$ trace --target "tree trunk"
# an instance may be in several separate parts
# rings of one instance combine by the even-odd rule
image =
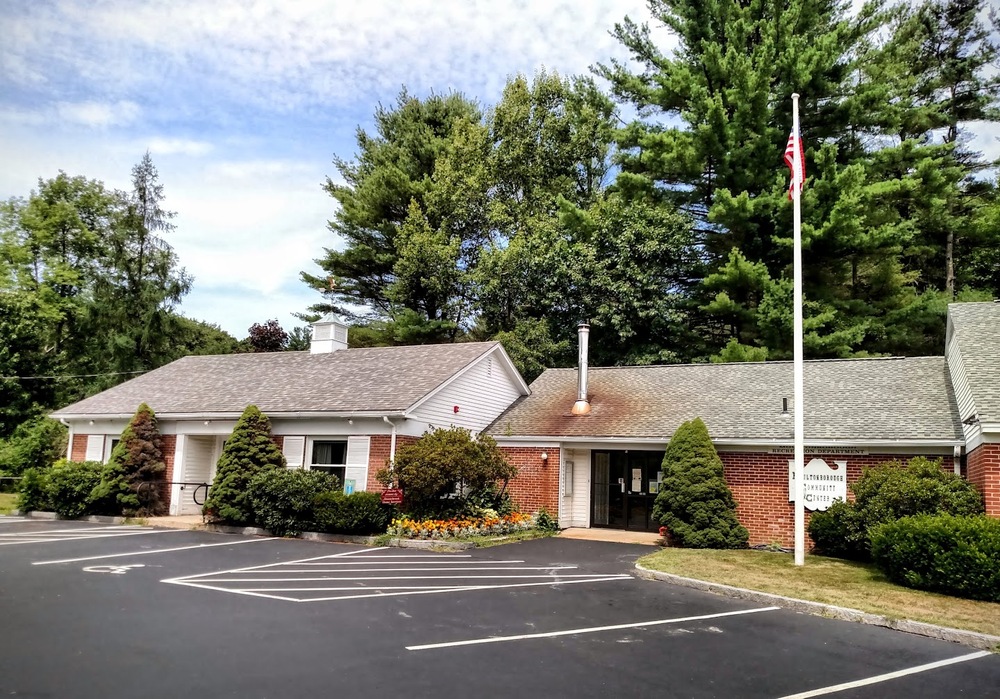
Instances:
[[[947,233],[945,253],[945,290],[950,299],[954,299],[955,295],[954,253],[955,237],[954,229],[949,229]]]

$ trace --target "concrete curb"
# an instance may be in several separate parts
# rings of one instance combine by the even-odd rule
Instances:
[[[653,570],[636,563],[635,567],[640,578],[660,581],[757,603],[783,607],[797,612],[889,628],[900,631],[957,643],[979,649],[995,651],[1000,647],[1000,636],[996,636],[902,619],[894,619],[853,609],[793,598],[689,578]]]
[[[385,545],[393,547],[436,550],[443,551],[461,551],[476,547],[472,542],[451,542],[431,540],[390,539]],[[316,532],[302,532],[298,536],[289,538],[337,543],[347,543],[359,545],[372,546],[376,545],[377,536],[362,536]],[[201,529],[212,532],[250,536],[260,536],[269,537],[274,535],[266,529],[255,527],[240,527],[218,524],[205,524]]]
[[[103,516],[93,515],[79,518],[63,517],[54,512],[37,511],[33,511],[18,515],[30,519],[69,521],[77,521],[94,523],[117,524],[123,524],[126,518],[118,516]]]

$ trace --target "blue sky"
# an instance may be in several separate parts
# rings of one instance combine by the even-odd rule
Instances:
[[[336,177],[332,157],[354,155],[356,127],[369,127],[377,104],[391,104],[404,84],[415,94],[458,90],[488,106],[497,99],[508,76],[547,68],[567,75],[586,72],[592,63],[626,55],[607,31],[626,15],[644,21],[648,16],[643,0],[534,1],[503,2],[474,0],[344,1],[116,0],[76,1],[20,0],[6,7],[0,38],[0,197],[27,196],[40,177],[51,178],[60,170],[102,180],[110,187],[128,189],[130,168],[149,149],[165,186],[166,207],[177,212],[176,229],[167,237],[195,282],[181,309],[188,316],[217,324],[240,338],[251,324],[276,317],[288,330],[299,322],[292,317],[319,298],[298,280],[300,270],[320,271],[313,261],[325,248],[342,245],[326,228],[336,203],[320,188],[327,176]],[[976,143],[997,157],[996,139],[981,134]]]
[[[327,176],[336,177],[332,157],[354,155],[356,127],[369,127],[377,104],[391,104],[404,84],[415,94],[459,90],[487,105],[495,101],[509,75],[546,68],[569,74],[586,72],[591,63],[624,53],[607,32],[623,16],[647,17],[642,0],[567,2],[368,1],[364,2],[233,2],[102,0],[95,2],[25,1],[6,9],[0,41],[0,197],[27,196],[40,177],[51,178],[60,170],[102,180],[110,187],[128,189],[131,166],[149,149],[165,186],[166,207],[177,212],[176,229],[167,237],[195,282],[181,309],[187,316],[215,323],[240,338],[251,324],[275,317],[288,329],[299,323],[290,315],[319,300],[299,279],[300,270],[319,271],[312,260],[340,243],[326,228],[336,204],[320,187]]]

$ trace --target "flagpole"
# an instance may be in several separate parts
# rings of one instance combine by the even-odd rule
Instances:
[[[798,94],[793,92],[793,130],[798,141],[793,154],[794,169],[793,184],[793,255],[794,335],[793,339],[794,425],[794,560],[796,566],[804,566],[805,552],[804,471],[803,336],[802,282],[801,219],[800,195],[804,184],[801,179],[803,173],[801,135],[799,131]]]

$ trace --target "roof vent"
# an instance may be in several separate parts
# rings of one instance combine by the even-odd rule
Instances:
[[[334,352],[348,347],[348,329],[347,325],[338,320],[333,314],[328,314],[312,324],[312,340],[310,350],[313,354]]]
[[[577,399],[573,406],[571,411],[573,415],[588,415],[591,411],[591,405],[588,399],[588,357],[589,325],[581,323],[578,327],[579,347],[578,376],[578,392]]]

